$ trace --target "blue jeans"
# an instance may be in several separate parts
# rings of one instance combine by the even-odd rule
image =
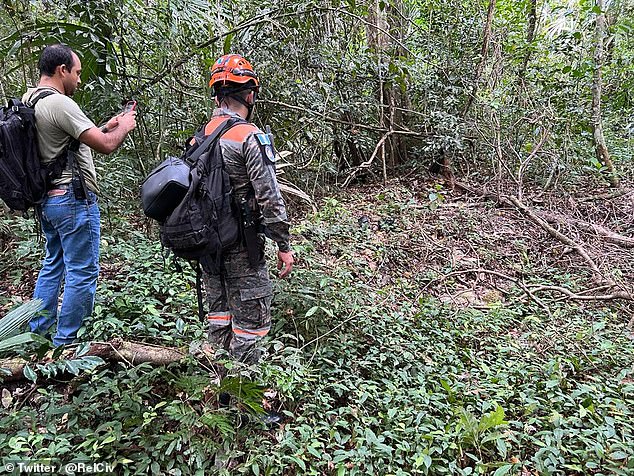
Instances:
[[[57,329],[52,341],[55,346],[72,343],[85,318],[92,314],[99,270],[100,214],[96,195],[89,191],[87,200],[76,200],[71,186],[63,195],[47,197],[41,207],[41,222],[46,241],[46,256],[35,287],[34,298],[42,299],[44,312],[31,320],[30,324],[31,332],[45,335],[57,320]],[[64,280],[64,290],[61,308],[58,314],[58,303],[62,282]]]

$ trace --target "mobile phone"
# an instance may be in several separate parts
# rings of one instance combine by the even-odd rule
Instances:
[[[137,104],[137,102],[133,100],[131,100],[127,102],[124,108],[124,113],[130,112],[136,110]]]

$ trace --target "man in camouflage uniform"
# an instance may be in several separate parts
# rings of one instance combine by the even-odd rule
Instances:
[[[237,359],[250,363],[258,362],[260,353],[256,344],[269,332],[271,325],[271,313],[272,287],[264,257],[264,246],[265,240],[261,225],[266,229],[266,233],[278,246],[278,267],[281,271],[280,277],[284,278],[290,274],[294,262],[289,243],[289,226],[285,205],[276,179],[275,166],[275,153],[270,135],[264,133],[251,123],[238,123],[222,135],[219,142],[224,160],[224,167],[230,177],[237,203],[241,203],[243,210],[243,222],[246,226],[245,238],[224,254],[224,262],[217,273],[205,273],[204,278],[209,310],[208,316],[209,340],[214,346],[226,349]],[[224,121],[232,117],[238,117],[247,120],[251,118],[259,86],[259,81],[249,62],[239,55],[232,54],[221,57],[212,67],[210,84],[215,98],[216,107],[211,119],[205,128],[205,135],[210,134]]]

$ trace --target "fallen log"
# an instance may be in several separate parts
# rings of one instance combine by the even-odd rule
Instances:
[[[603,277],[603,273],[581,244],[574,241],[551,226],[542,218],[515,197],[510,195],[508,196],[504,196],[501,200],[504,202],[512,204],[521,211],[536,224],[542,228],[553,237],[576,251],[587,263],[595,274]],[[605,278],[610,284],[614,284],[611,278]]]
[[[580,228],[586,231],[594,233],[599,237],[605,241],[619,246],[623,248],[634,248],[634,238],[621,235],[600,225],[586,222],[576,219],[566,217],[562,217],[551,213],[549,214],[543,214],[545,219],[550,222],[558,224],[567,223],[571,223]]]
[[[158,366],[162,366],[183,360],[188,354],[178,349],[150,344],[124,341],[120,338],[107,342],[91,342],[87,352],[82,353],[82,356],[97,356],[109,362],[124,362],[131,366],[146,363]],[[44,364],[52,361],[52,350],[40,362],[33,362],[20,358],[0,359],[0,369],[6,369],[11,375],[0,375],[1,381],[12,381],[24,379],[24,370],[27,364]],[[76,358],[76,345],[63,351],[59,359],[64,360]]]
[[[580,227],[595,233],[606,241],[625,248],[632,246],[633,239],[616,233],[604,227],[572,219],[564,219],[548,213],[543,217],[531,209],[514,196],[510,195],[500,195],[475,189],[457,181],[456,186],[468,192],[497,202],[505,206],[513,206],[556,239],[578,253],[589,266],[593,273],[602,280],[601,289],[612,291],[599,295],[587,294],[583,292],[575,293],[565,288],[558,286],[539,286],[530,290],[532,294],[542,291],[556,291],[573,300],[584,301],[601,301],[619,299],[630,301],[634,301],[634,293],[617,282],[610,276],[602,271],[583,246],[557,230],[547,222],[562,223],[568,221]],[[634,317],[629,324],[634,327]]]

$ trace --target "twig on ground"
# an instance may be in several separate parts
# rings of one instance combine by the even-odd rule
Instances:
[[[605,194],[601,194],[587,197],[576,198],[577,201],[582,202],[600,201],[604,200],[608,200],[622,196],[627,195],[631,193],[623,189],[620,189],[613,192]]]

